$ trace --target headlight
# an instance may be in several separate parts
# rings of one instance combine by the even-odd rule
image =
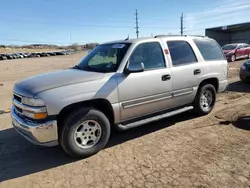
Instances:
[[[230,55],[234,52],[231,51],[226,54],[226,55]]]
[[[32,98],[22,97],[22,103],[26,105],[33,106],[45,106],[45,104],[43,100],[42,99],[38,99]]]
[[[242,70],[246,70],[246,65],[244,63],[241,67]]]

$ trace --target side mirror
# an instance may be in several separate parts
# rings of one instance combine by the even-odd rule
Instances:
[[[126,68],[125,73],[129,74],[130,73],[134,73],[143,72],[144,70],[144,63],[142,62],[132,62],[134,63],[129,63],[127,69]]]

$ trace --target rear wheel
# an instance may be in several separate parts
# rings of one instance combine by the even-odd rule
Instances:
[[[248,81],[245,76],[244,77],[241,73],[240,76],[239,76],[241,81],[244,83],[247,83]]]
[[[105,147],[109,139],[110,135],[110,124],[108,119],[103,113],[98,110],[91,108],[86,108],[77,110],[68,116],[63,123],[60,131],[59,132],[59,141],[63,149],[70,155],[77,158],[82,158],[90,156],[95,154]]]
[[[232,55],[231,58],[231,62],[234,62],[236,60],[236,56],[234,55]]]
[[[194,104],[194,110],[196,114],[201,115],[206,115],[210,113],[213,109],[215,104],[216,98],[216,91],[213,85],[209,84],[205,84],[207,85],[200,86],[200,89],[199,87],[193,106]]]

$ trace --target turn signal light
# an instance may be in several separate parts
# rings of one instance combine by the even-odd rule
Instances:
[[[38,113],[34,114],[34,119],[43,119],[47,117],[47,113]]]

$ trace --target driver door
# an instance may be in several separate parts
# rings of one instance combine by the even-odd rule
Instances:
[[[143,72],[132,73],[128,74],[121,74],[118,77],[118,88],[120,105],[121,113],[121,121],[127,120],[149,114],[167,109],[171,107],[172,90],[172,86],[171,73],[170,69],[166,67],[166,59],[162,49],[162,43],[158,42],[150,42],[142,43],[137,45],[132,53],[128,62],[130,63],[139,62],[143,62],[145,67]]]

